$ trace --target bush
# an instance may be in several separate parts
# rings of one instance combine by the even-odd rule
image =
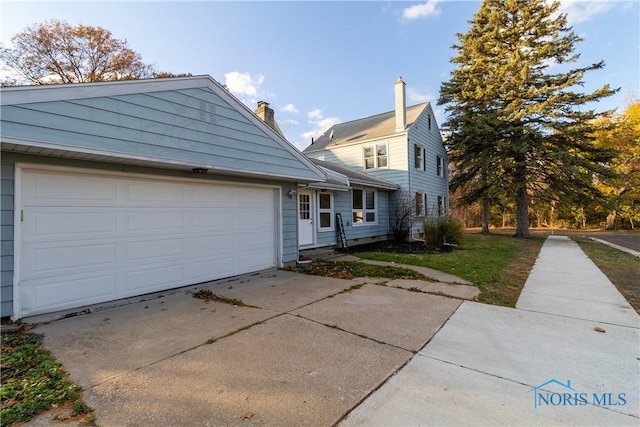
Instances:
[[[463,235],[463,226],[456,220],[449,216],[435,216],[433,217],[428,217],[422,220],[422,226],[424,234],[424,241],[426,246],[433,248],[439,248],[445,244],[453,244],[457,245],[461,243]]]

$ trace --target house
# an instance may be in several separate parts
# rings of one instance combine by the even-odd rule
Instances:
[[[120,299],[274,267],[298,260],[298,192],[303,188],[327,181],[327,172],[305,156],[209,76],[178,78],[2,88],[0,109],[2,258],[0,296],[0,315],[18,318]]]
[[[339,226],[338,221],[342,221],[342,228],[345,232],[346,244],[365,243],[382,239],[386,240],[390,234],[389,219],[392,194],[399,189],[398,185],[357,170],[338,164],[315,159],[310,159],[326,174],[326,180],[300,184],[297,190],[298,206],[298,242],[300,250],[326,246],[340,246],[344,244],[339,237]],[[265,101],[259,101],[255,114],[278,133],[282,134],[275,119],[275,113]]]
[[[416,217],[445,214],[448,210],[448,156],[431,106],[429,102],[407,107],[404,81],[399,77],[394,86],[395,100],[395,110],[335,125],[314,141],[303,152],[321,167],[341,167],[340,172],[344,174],[349,170],[396,185],[397,192],[388,187],[366,186],[362,188],[355,186],[351,189],[351,200],[342,209],[346,214],[345,232],[348,239],[357,238],[392,232],[389,223],[389,209],[395,204],[410,202]],[[300,192],[300,196],[307,193],[314,201],[310,208],[317,210],[310,215],[317,218],[321,209],[322,190],[311,192]],[[322,237],[323,228],[319,225],[315,229],[319,243],[325,241]],[[417,225],[412,231],[418,235],[421,230]]]

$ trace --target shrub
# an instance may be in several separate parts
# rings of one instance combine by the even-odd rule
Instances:
[[[445,244],[453,244],[457,245],[461,243],[463,235],[463,229],[461,224],[456,220],[449,216],[435,216],[431,217],[427,217],[422,220],[422,225],[424,236],[425,245],[429,247],[436,248],[442,247]]]

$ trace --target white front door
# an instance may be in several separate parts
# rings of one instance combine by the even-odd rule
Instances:
[[[299,203],[298,210],[299,214],[298,225],[299,246],[310,245],[314,243],[313,226],[313,193],[308,191],[299,191],[298,196]]]

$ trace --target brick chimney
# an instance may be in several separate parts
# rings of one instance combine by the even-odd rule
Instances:
[[[406,126],[406,103],[405,84],[402,79],[403,78],[399,76],[395,84],[395,109],[396,127],[396,131],[401,131],[405,130]]]
[[[279,130],[275,122],[275,117],[274,110],[269,107],[269,103],[263,101],[259,101],[258,106],[254,113],[269,126],[273,129],[279,132]]]

